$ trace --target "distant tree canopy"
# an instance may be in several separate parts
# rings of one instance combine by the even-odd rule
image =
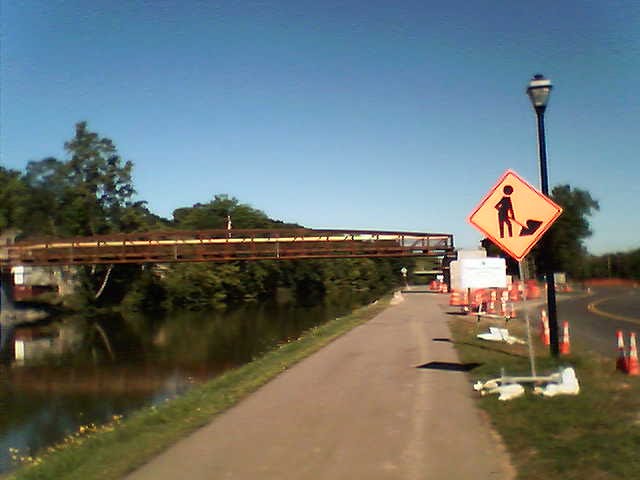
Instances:
[[[284,223],[280,221],[270,219],[265,213],[246,204],[240,203],[238,199],[224,194],[214,195],[213,200],[205,204],[198,203],[190,207],[176,209],[173,213],[174,226],[181,229],[203,230],[208,229],[225,229],[227,225],[227,216],[231,217],[232,228],[237,229],[287,228],[301,228],[300,225]]]
[[[640,248],[625,252],[610,253],[597,256],[588,256],[586,264],[586,276],[594,278],[618,278],[640,280]]]

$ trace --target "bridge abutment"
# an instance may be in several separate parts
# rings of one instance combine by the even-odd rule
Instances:
[[[12,344],[15,321],[15,305],[13,300],[12,281],[12,276],[9,269],[0,269],[0,362],[5,363],[10,359],[12,350]]]

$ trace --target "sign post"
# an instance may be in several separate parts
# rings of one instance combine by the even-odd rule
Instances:
[[[507,170],[498,180],[468,217],[469,223],[486,235],[489,239],[512,257],[519,262],[519,274],[523,282],[523,259],[562,213],[562,208],[519,176],[515,171]],[[525,314],[532,372],[536,372],[531,344],[528,313],[525,307]],[[556,333],[555,337],[557,345],[557,321],[555,326],[550,324],[550,329],[555,329]],[[553,343],[550,350],[554,351]],[[526,290],[524,299],[526,303]]]
[[[535,363],[535,359],[532,340],[531,336],[531,332],[529,314],[526,302],[527,302],[527,293],[526,286],[523,290],[523,307],[525,319],[526,330],[529,355],[531,371],[532,378],[537,376]],[[520,279],[524,283],[526,280],[524,273],[523,260],[518,262]]]

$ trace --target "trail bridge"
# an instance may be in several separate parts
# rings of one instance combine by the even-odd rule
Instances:
[[[301,229],[179,231],[161,231],[59,239],[46,238],[25,240],[6,246],[0,253],[0,267],[4,268],[18,265],[41,266],[97,264],[208,262],[251,260],[279,260],[325,258],[390,257],[443,257],[454,252],[453,238],[452,234],[355,230],[321,230]]]
[[[26,240],[0,247],[0,361],[6,357],[14,325],[21,321],[14,309],[13,300],[11,266],[63,266],[68,265],[166,263],[309,259],[318,258],[399,257],[444,257],[454,252],[453,235],[447,234],[353,230],[321,230],[299,229],[241,230],[226,230],[150,232],[59,239],[47,238]]]

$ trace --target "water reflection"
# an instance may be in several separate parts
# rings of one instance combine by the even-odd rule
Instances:
[[[279,343],[297,337],[305,330],[347,313],[356,306],[372,300],[365,295],[344,297],[307,306],[274,303],[248,304],[236,309],[225,311],[175,313],[169,316],[130,314],[120,315],[108,314],[95,315],[90,319],[78,317],[60,319],[52,325],[40,326],[39,334],[27,333],[28,327],[15,337],[23,342],[23,353],[28,353],[30,348],[38,354],[24,356],[21,366],[0,367],[0,473],[12,468],[8,448],[19,448],[21,454],[31,455],[77,431],[81,425],[108,422],[115,414],[125,414],[146,405],[157,403],[184,392],[192,385],[204,381],[229,368],[248,362]]]

